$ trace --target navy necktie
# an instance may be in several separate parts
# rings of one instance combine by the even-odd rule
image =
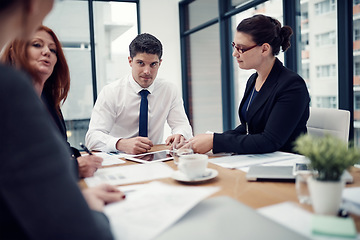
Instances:
[[[148,103],[147,96],[149,93],[149,91],[145,89],[139,92],[141,96],[140,110],[139,119],[139,136],[146,137],[148,136]]]

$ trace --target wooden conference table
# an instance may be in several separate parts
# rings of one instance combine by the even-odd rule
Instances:
[[[250,182],[246,180],[246,173],[240,170],[227,169],[217,165],[210,163],[207,167],[218,170],[218,175],[217,177],[206,182],[194,184],[194,182],[188,185],[214,186],[219,187],[221,189],[210,197],[223,196],[227,196],[237,200],[242,203],[250,207],[255,209],[263,207],[288,201],[298,203],[295,187],[293,182]],[[351,168],[350,172],[354,178],[354,182],[345,186],[347,187],[360,187],[360,168]],[[184,183],[180,183],[171,178],[166,178],[155,180],[172,185],[184,185]],[[355,220],[357,232],[360,232],[360,216],[352,215],[350,216]],[[165,149],[169,146],[162,145],[156,145],[149,151],[156,151]],[[173,169],[177,169],[177,168],[173,161],[166,161],[165,163]],[[312,211],[312,207],[308,205],[298,204],[303,208],[309,211]],[[126,160],[126,163],[118,166],[134,164],[140,164]],[[80,183],[82,186],[87,187],[83,179]]]

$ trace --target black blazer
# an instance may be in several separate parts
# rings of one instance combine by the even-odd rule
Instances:
[[[42,93],[41,98],[51,116],[54,121],[54,122],[59,130],[60,133],[63,137],[66,142],[68,142],[66,125],[62,114],[61,109],[59,109],[60,116],[58,113],[55,107],[54,108],[55,105],[53,100],[51,94],[44,89]],[[72,148],[69,142],[68,144],[71,149],[72,153],[72,155],[76,158],[81,156],[81,155],[78,149],[73,147]]]
[[[251,104],[246,114],[249,134],[247,134],[245,121],[240,115],[240,111],[243,106],[246,99],[253,89],[258,73],[254,73],[249,79],[247,83],[245,93],[239,108],[239,115],[241,124],[233,130],[227,131],[221,134],[215,132],[213,142],[213,153],[226,152],[231,152],[241,154],[246,154],[265,153],[279,151],[293,152],[293,141],[300,135],[307,132],[306,124],[309,117],[309,107],[310,97],[305,82],[299,75],[284,67],[282,63],[276,58],[275,63],[269,75],[257,96]]]
[[[56,125],[59,132],[63,138],[67,143],[70,149],[71,153],[70,159],[72,160],[72,163],[75,176],[79,176],[79,171],[78,162],[76,158],[81,156],[79,150],[71,146],[69,142],[67,142],[67,138],[66,127],[65,122],[60,109],[59,108],[60,117],[56,110],[54,102],[52,98],[51,94],[43,90],[41,97],[42,100],[48,112]]]
[[[56,129],[39,98],[36,94],[29,78],[10,68],[0,64],[0,164],[0,239],[97,239],[113,239],[108,220],[103,213],[90,210],[77,184],[77,179],[72,175],[69,157],[70,153],[67,146]]]

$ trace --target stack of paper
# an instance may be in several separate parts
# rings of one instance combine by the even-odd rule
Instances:
[[[284,162],[286,161],[292,164],[295,162],[305,162],[305,157],[301,155],[283,152],[278,151],[273,153],[261,154],[255,154],[235,155],[209,159],[209,161],[220,166],[227,168],[234,169],[238,169],[255,165],[266,164],[278,162]]]

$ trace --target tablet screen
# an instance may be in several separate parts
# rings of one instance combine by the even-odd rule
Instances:
[[[168,150],[162,150],[164,151],[153,152],[139,155],[131,157],[133,158],[131,159],[143,160],[141,161],[146,161],[150,162],[151,161],[155,161],[168,160],[172,158],[172,156],[170,155]]]

